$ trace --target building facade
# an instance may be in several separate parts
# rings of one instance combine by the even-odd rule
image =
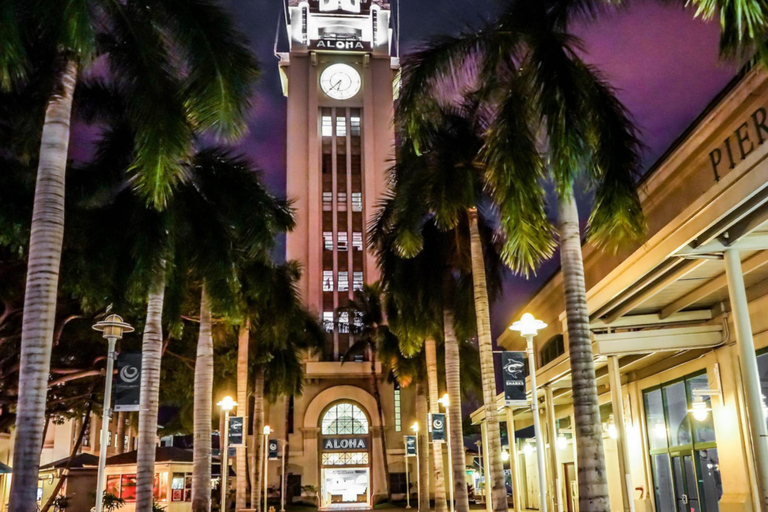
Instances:
[[[759,69],[745,69],[712,103],[654,167],[639,186],[649,229],[644,244],[614,255],[584,245],[584,264],[611,504],[611,510],[671,512],[768,511],[768,462],[766,429],[768,382],[768,170],[768,73]],[[531,413],[529,408],[505,408],[500,397],[499,406],[513,435],[510,443],[515,509],[539,508],[542,498],[552,511],[578,511],[578,462],[573,435],[574,425],[567,332],[561,273],[556,273],[521,311],[509,318],[510,323],[527,311],[549,324],[535,339],[539,402],[542,406],[542,439],[530,438]],[[547,495],[540,497],[535,448],[540,441],[546,448]],[[504,349],[524,350],[525,342],[516,332],[507,331],[497,340]],[[485,421],[481,409],[472,414],[476,423]]]
[[[337,310],[348,303],[354,292],[379,279],[374,256],[366,250],[366,229],[387,186],[387,170],[393,155],[393,94],[398,62],[392,53],[389,4],[379,0],[290,0],[287,9],[287,31],[291,49],[279,55],[279,68],[287,105],[287,196],[295,202],[297,226],[287,237],[287,259],[300,261],[304,271],[299,288],[306,304],[322,321],[328,337],[321,354],[305,361],[306,383],[303,396],[268,406],[265,420],[275,431],[273,437],[289,441],[286,473],[292,489],[303,489],[301,499],[315,499],[322,508],[345,504],[372,505],[386,496],[388,481],[394,493],[405,491],[400,481],[405,470],[402,459],[406,419],[411,419],[412,399],[388,382],[379,362],[371,363],[371,353],[342,360],[353,341],[350,331],[357,320]],[[268,472],[269,486],[278,486],[280,466],[276,461]],[[385,453],[390,474],[385,470]]]

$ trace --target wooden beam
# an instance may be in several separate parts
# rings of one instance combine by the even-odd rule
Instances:
[[[692,291],[677,299],[662,309],[660,317],[664,319],[681,310],[701,300],[727,286],[726,276],[724,272]],[[768,263],[768,251],[761,251],[744,261],[742,265],[742,270],[745,275],[755,270]]]

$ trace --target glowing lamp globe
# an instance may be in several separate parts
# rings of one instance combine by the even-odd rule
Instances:
[[[419,424],[418,422],[414,422],[414,424],[410,427],[412,431],[417,432],[419,432]]]
[[[121,339],[123,333],[133,332],[134,328],[123,320],[119,315],[114,314],[110,314],[103,320],[92,326],[92,329],[103,332],[103,337],[108,339],[110,338]]]
[[[449,405],[449,396],[448,394],[444,394],[442,398],[437,401],[440,402],[446,409]]]
[[[230,396],[227,396],[219,402],[216,404],[224,411],[231,411],[234,407],[238,405]]]
[[[539,330],[548,327],[546,323],[540,320],[537,320],[531,313],[524,313],[519,321],[514,322],[510,328],[510,330],[519,331],[523,337],[530,336],[535,336]]]

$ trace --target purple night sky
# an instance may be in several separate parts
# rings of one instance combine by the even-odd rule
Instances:
[[[735,74],[736,65],[719,63],[717,47],[719,33],[717,23],[694,21],[692,11],[651,2],[635,1],[633,7],[603,18],[599,22],[579,26],[576,33],[583,38],[587,53],[585,59],[599,68],[618,91],[619,97],[634,116],[647,149],[644,160],[646,168],[653,163]],[[282,24],[282,0],[223,0],[250,41],[262,65],[262,78],[258,86],[250,132],[238,145],[238,149],[248,155],[263,169],[266,183],[277,194],[285,194],[285,98],[281,95],[276,59],[273,53],[278,22]],[[478,26],[491,15],[499,0],[400,0],[402,32],[401,44],[403,56],[423,38],[438,34],[455,33],[467,25]],[[510,276],[505,285],[505,295],[492,309],[494,337],[500,334],[516,312],[557,267],[556,261],[543,267],[536,278],[528,281]],[[75,135],[72,148],[74,158],[86,150]]]

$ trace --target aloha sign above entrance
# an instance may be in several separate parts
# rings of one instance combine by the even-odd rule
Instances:
[[[350,437],[348,438],[327,438],[323,440],[323,451],[346,450],[368,450],[368,439],[364,437]]]

